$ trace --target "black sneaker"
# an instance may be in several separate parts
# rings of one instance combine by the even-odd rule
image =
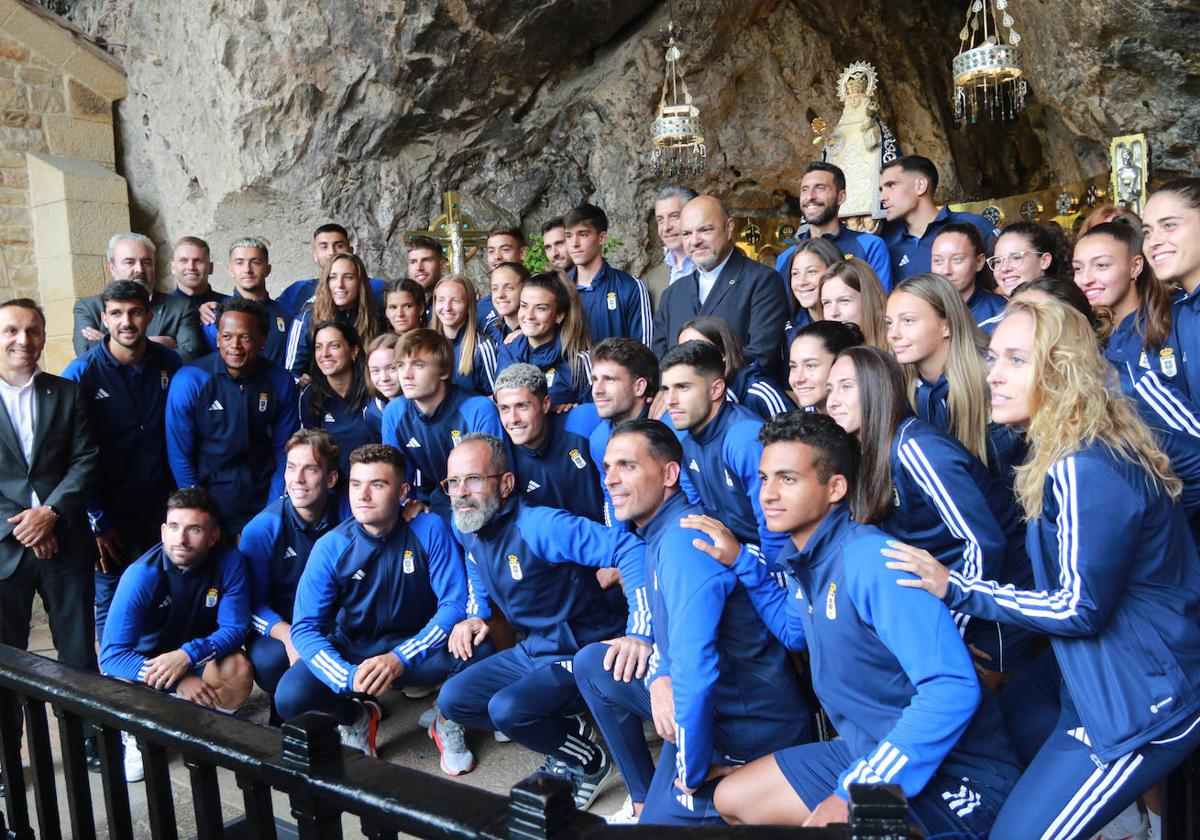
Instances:
[[[102,772],[102,767],[99,755],[95,736],[91,735],[84,738],[84,749],[87,767],[90,772],[98,774]]]
[[[606,751],[597,744],[600,756],[600,762],[595,772],[587,773],[581,766],[569,765],[563,765],[568,778],[572,784],[575,807],[579,810],[586,810],[596,798],[599,788],[611,773],[612,769],[612,764]]]

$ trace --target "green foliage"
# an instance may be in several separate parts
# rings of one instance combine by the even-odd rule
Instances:
[[[527,252],[524,264],[533,274],[547,269],[550,264],[545,252],[543,236],[539,233],[530,237],[527,241]],[[602,248],[602,255],[607,256],[612,249],[621,247],[624,243],[622,239],[610,235]]]

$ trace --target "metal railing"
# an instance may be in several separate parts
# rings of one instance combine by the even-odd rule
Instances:
[[[0,830],[9,838],[55,840],[63,836],[57,789],[60,778],[65,787],[70,835],[78,840],[96,837],[96,815],[84,751],[85,725],[96,728],[107,835],[118,840],[135,836],[124,772],[122,730],[137,737],[143,754],[149,834],[156,840],[175,840],[179,833],[167,753],[180,753],[188,772],[197,836],[206,839],[226,836],[217,768],[231,770],[243,795],[245,814],[241,836],[272,840],[278,836],[271,792],[286,794],[299,838],[342,838],[342,815],[358,817],[364,834],[372,840],[397,837],[400,832],[418,837],[507,840],[578,838],[589,840],[638,836],[666,840],[679,837],[726,838],[813,838],[906,838],[907,805],[898,789],[888,786],[861,786],[852,796],[851,825],[819,829],[728,827],[689,829],[658,826],[607,826],[601,818],[575,809],[567,781],[536,775],[523,779],[506,797],[359,754],[341,746],[334,718],[314,712],[288,722],[281,731],[203,709],[179,699],[66,666],[46,658],[0,645],[0,760],[7,788]],[[62,773],[56,774],[47,705],[58,719]],[[27,790],[21,758],[21,721],[23,717],[33,790]]]

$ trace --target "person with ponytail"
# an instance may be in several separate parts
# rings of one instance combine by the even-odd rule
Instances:
[[[887,301],[888,338],[893,353],[904,372],[907,400],[916,416],[953,437],[988,468],[990,474],[1007,485],[1011,480],[1011,469],[1024,455],[1019,435],[1005,427],[989,422],[985,361],[986,339],[974,322],[959,293],[942,274],[916,274],[897,285]],[[938,246],[935,240],[935,260]]]
[[[350,453],[360,445],[381,442],[381,417],[367,412],[370,396],[366,385],[365,360],[360,341],[352,325],[336,319],[329,319],[316,325],[313,348],[313,360],[309,383],[300,394],[299,407],[302,428],[324,429],[330,433],[338,443],[341,452],[336,490],[343,518],[350,515],[347,487]]]
[[[797,331],[790,346],[788,383],[801,409],[806,412],[824,412],[828,390],[827,386],[829,374],[837,355],[846,348],[863,344],[864,339],[861,331],[856,324],[822,320],[818,320]]]
[[[465,390],[487,396],[492,394],[496,371],[496,345],[478,331],[476,312],[477,295],[473,283],[460,275],[452,275],[440,280],[433,292],[433,312],[431,328],[451,340],[455,356],[453,381]]]
[[[308,381],[316,325],[331,320],[339,320],[352,326],[361,342],[367,344],[383,331],[378,303],[370,287],[367,269],[360,258],[350,253],[338,253],[324,265],[313,302],[293,323],[289,336],[285,368],[302,384]]]
[[[1144,211],[1142,252],[1153,272],[1163,284],[1179,290],[1173,312],[1177,337],[1183,352],[1182,365],[1187,389],[1194,399],[1200,399],[1200,297],[1196,293],[1200,285],[1200,177],[1178,178],[1167,182],[1150,196]]]
[[[790,288],[796,307],[796,312],[785,326],[785,348],[789,348],[798,330],[823,318],[819,294],[821,277],[831,268],[843,259],[843,254],[831,240],[824,237],[804,239],[798,243],[789,263],[788,275]]]
[[[818,293],[823,319],[853,323],[860,327],[867,344],[883,349],[887,347],[885,317],[885,301],[883,289],[875,273],[866,262],[854,258],[836,263],[821,278]]]
[[[686,322],[679,332],[676,343],[681,344],[687,341],[697,340],[709,343],[721,350],[725,363],[726,398],[750,409],[765,421],[776,415],[797,408],[791,399],[786,396],[784,387],[754,361],[745,359],[739,340],[727,322],[719,316],[703,315]]]
[[[367,388],[371,398],[366,409],[368,414],[378,418],[382,422],[383,412],[389,402],[401,393],[398,365],[395,355],[395,349],[399,342],[400,335],[393,333],[384,333],[373,340],[367,348]]]
[[[579,404],[591,401],[591,366],[589,353],[590,338],[585,314],[574,283],[560,270],[547,270],[534,275],[522,285],[519,304],[520,336],[499,346],[497,373],[502,372],[508,365],[520,362],[531,363],[546,373],[552,410],[559,414]]]
[[[897,543],[884,551],[889,567],[915,576],[898,584],[925,589],[957,611],[1048,635],[1052,646],[1000,693],[1019,714],[1019,727],[1010,726],[1020,752],[1033,757],[995,821],[992,838],[1090,837],[1200,747],[1200,560],[1182,512],[1175,503],[1182,487],[1150,431],[1116,387],[1087,318],[1059,303],[1025,298],[1013,301],[991,340],[989,385],[994,419],[1026,428],[1031,454],[1017,474],[1017,496],[1026,520],[1034,586],[1024,587],[950,572],[926,551]]]
[[[841,352],[831,371],[827,413],[859,441],[861,452],[859,480],[849,502],[856,522],[875,525],[904,543],[922,548],[965,580],[1000,579],[1025,585],[1031,582],[1024,530],[1011,491],[990,475],[981,462],[952,437],[908,413],[903,373],[894,358],[876,347],[852,347]],[[1037,639],[1030,634],[1010,634],[991,621],[976,621],[958,614],[954,619],[980,666],[990,672],[986,681],[994,689],[1007,673],[1015,672],[1028,663]]]
[[[1069,251],[1062,237],[1043,224],[1021,221],[1004,228],[987,263],[995,278],[999,293],[1007,298],[1018,285],[1041,276],[1069,276]]]
[[[981,235],[975,225],[956,223],[944,226],[935,237],[931,250],[931,271],[949,280],[962,298],[975,322],[986,334],[990,334],[1002,313],[1006,302],[1004,297],[995,293],[996,283],[987,264],[987,252]]]
[[[383,288],[385,321],[396,336],[424,326],[428,323],[427,297],[424,288],[416,281],[406,278],[388,281]]]

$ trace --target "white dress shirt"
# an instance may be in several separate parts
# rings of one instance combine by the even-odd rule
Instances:
[[[0,401],[15,431],[24,455],[27,467],[32,464],[34,432],[36,420],[36,401],[34,397],[34,382],[39,371],[35,369],[34,373],[24,385],[14,386],[0,378]],[[31,500],[31,507],[39,507],[41,502],[34,491]]]
[[[697,267],[699,274],[699,302],[703,305],[714,286],[718,277],[733,253],[732,249],[725,259],[710,272],[708,272],[698,266]]]

